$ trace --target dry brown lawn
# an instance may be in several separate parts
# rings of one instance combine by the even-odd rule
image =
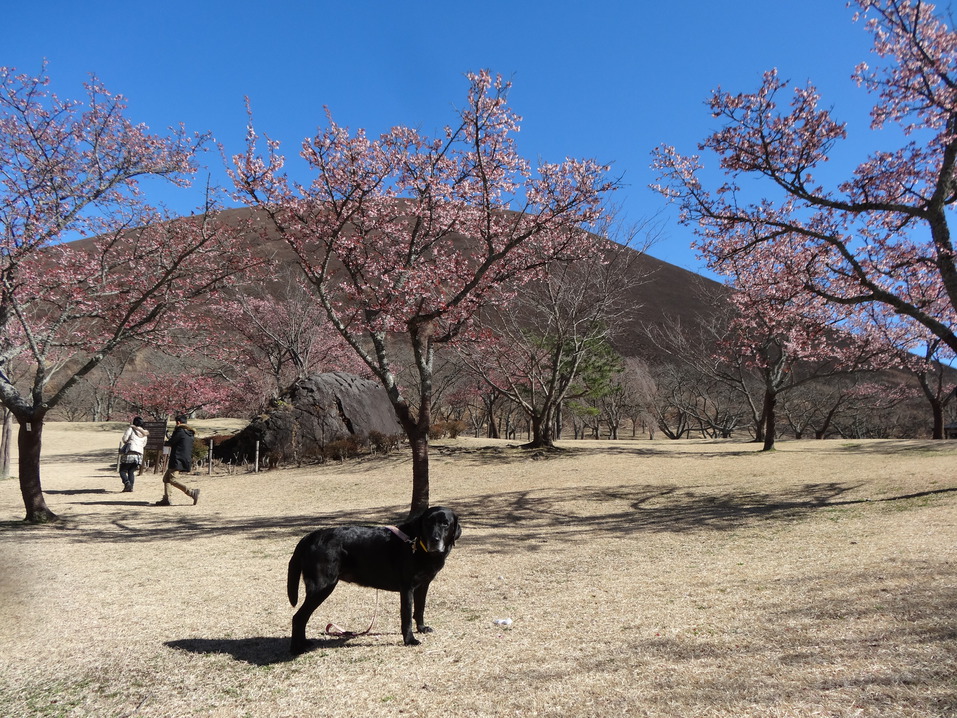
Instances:
[[[203,496],[195,508],[179,493],[174,508],[150,506],[162,494],[158,475],[142,475],[133,494],[123,494],[111,461],[122,425],[50,424],[45,431],[44,485],[50,506],[64,518],[58,525],[24,527],[17,481],[0,481],[0,713],[4,716],[537,716],[957,716],[957,443],[916,441],[786,442],[769,455],[742,441],[568,442],[550,456],[496,442],[465,439],[437,444],[433,451],[432,503],[453,506],[462,517],[464,533],[432,589],[427,617],[434,629],[417,649],[401,645],[396,594],[379,594],[377,624],[371,635],[345,640],[320,636],[327,622],[363,629],[376,611],[376,592],[342,584],[314,616],[308,629],[317,649],[294,659],[286,653],[292,609],[284,596],[286,562],[297,540],[314,527],[340,522],[390,523],[403,516],[411,490],[407,455],[252,474],[194,476]],[[225,422],[207,422],[200,430],[217,431]]]

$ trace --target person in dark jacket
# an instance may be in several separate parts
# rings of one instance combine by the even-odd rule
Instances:
[[[170,447],[168,466],[163,478],[164,486],[164,495],[162,499],[156,502],[157,506],[171,506],[170,495],[170,486],[177,488],[191,498],[194,505],[198,502],[200,489],[190,489],[178,480],[180,473],[187,473],[191,471],[193,447],[195,431],[187,425],[187,417],[179,414],[175,419],[176,425],[171,435],[164,445]]]

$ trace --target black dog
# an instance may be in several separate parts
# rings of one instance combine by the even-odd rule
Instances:
[[[419,645],[411,630],[413,617],[419,633],[432,631],[424,623],[424,610],[429,584],[442,568],[452,547],[461,534],[458,518],[449,508],[433,507],[398,527],[347,526],[321,529],[308,534],[298,544],[289,562],[287,586],[289,600],[293,606],[297,605],[299,580],[302,575],[306,591],[304,602],[292,619],[291,651],[295,654],[305,652],[307,644],[305,630],[312,613],[332,592],[340,580],[378,589],[400,593],[401,629],[405,645]]]

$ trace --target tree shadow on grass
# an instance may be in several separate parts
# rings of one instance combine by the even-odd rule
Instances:
[[[956,493],[957,487],[870,499],[852,495],[861,486],[829,482],[802,486],[777,492],[731,491],[718,492],[654,486],[587,487],[484,495],[457,502],[455,508],[461,514],[463,526],[481,529],[482,535],[470,537],[470,543],[489,551],[507,553],[520,548],[527,551],[541,550],[547,543],[577,541],[660,533],[683,534],[729,532],[757,525],[805,520],[822,511],[840,511],[862,506],[909,501]]]
[[[117,459],[118,453],[116,449],[109,450],[99,449],[92,449],[85,451],[76,451],[69,453],[61,453],[44,456],[41,460],[45,463],[57,464],[68,463],[87,464],[92,463],[115,464]]]
[[[512,443],[481,447],[459,446],[452,444],[433,445],[430,449],[435,455],[450,458],[462,464],[479,466],[516,464],[531,461],[537,462],[581,457],[602,456],[652,457],[666,459],[687,460],[712,459],[718,457],[735,457],[760,454],[761,444],[736,440],[704,440],[688,445],[688,450],[666,444],[658,445],[648,442],[623,441],[619,443],[603,442],[599,445],[593,445],[584,440],[549,448],[529,447],[519,443]],[[702,451],[700,446],[715,446],[711,451]]]
[[[202,655],[211,654],[223,654],[231,656],[235,660],[258,666],[265,666],[288,662],[297,658],[289,652],[289,637],[254,637],[239,639],[219,639],[197,638],[168,641],[164,645],[174,649]],[[346,647],[348,638],[333,638],[310,641],[307,652]]]
[[[702,534],[728,532],[769,522],[792,522],[806,519],[819,512],[849,510],[853,507],[925,499],[957,492],[955,487],[896,496],[862,497],[860,485],[829,482],[803,485],[771,492],[718,487],[662,487],[658,485],[581,486],[558,489],[534,489],[464,497],[448,503],[460,516],[464,532],[462,543],[481,550],[504,552],[540,550],[547,544],[661,533]],[[146,542],[239,535],[251,540],[288,540],[291,548],[303,534],[320,527],[349,524],[384,525],[399,523],[407,516],[405,507],[398,505],[310,514],[225,517],[193,511],[190,505],[145,510],[144,502],[126,500],[126,496],[115,500],[73,501],[72,506],[116,506],[116,516],[78,513],[33,532],[30,538],[60,540],[66,535],[73,540],[96,542]],[[0,524],[0,535],[21,528],[21,524]]]
[[[291,542],[289,551],[304,533],[321,527],[347,524],[384,525],[401,523],[407,517],[407,508],[402,506],[371,508],[359,514],[354,510],[296,515],[276,515],[229,518],[199,512],[185,502],[171,507],[155,507],[151,501],[131,501],[118,498],[110,501],[73,501],[72,506],[113,506],[118,508],[115,516],[106,516],[102,512],[62,514],[58,521],[37,525],[24,521],[0,522],[0,533],[28,532],[32,540],[61,541],[65,538],[83,542],[157,542],[180,538],[200,539],[210,537],[241,535],[252,540],[273,540],[287,536]],[[121,511],[126,508],[143,510],[135,511]]]
[[[553,448],[528,448],[519,441],[479,447],[449,443],[432,444],[431,450],[436,455],[475,465],[508,464],[579,457],[602,456],[652,457],[663,460],[694,461],[750,456],[759,457],[773,456],[775,452],[763,452],[763,443],[750,439],[709,439],[701,438],[671,442],[624,439],[620,441],[604,440],[594,443],[588,440],[565,441]],[[794,449],[810,454],[845,454],[849,455],[872,454],[890,454],[945,455],[955,453],[957,443],[937,440],[852,440],[828,439],[824,440],[777,440],[775,450],[783,452]]]

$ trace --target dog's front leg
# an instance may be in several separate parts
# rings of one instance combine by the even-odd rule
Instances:
[[[415,588],[414,595],[414,606],[413,617],[415,621],[417,631],[421,633],[430,633],[433,629],[424,624],[424,613],[427,594],[429,587],[429,583],[427,582]]]
[[[400,597],[401,603],[400,607],[401,629],[405,645],[419,645],[419,642],[413,634],[412,625],[413,603],[413,591],[411,587],[403,587],[400,592]]]

